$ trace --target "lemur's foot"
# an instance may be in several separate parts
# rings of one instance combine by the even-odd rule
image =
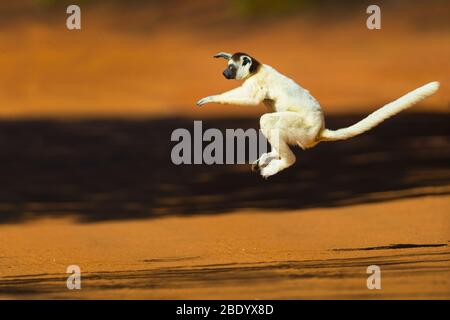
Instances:
[[[264,168],[273,160],[278,158],[278,157],[270,153],[263,153],[260,158],[253,162],[251,167],[252,171],[257,171]]]
[[[261,169],[260,173],[262,177],[266,179],[271,176],[276,174],[281,171],[287,167],[285,161],[281,159],[275,159],[271,161],[270,162],[270,163]]]

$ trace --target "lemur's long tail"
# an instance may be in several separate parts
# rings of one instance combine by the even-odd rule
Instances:
[[[439,82],[431,82],[412,91],[392,102],[384,106],[372,113],[364,119],[349,127],[335,130],[324,129],[319,138],[320,141],[332,141],[348,139],[365,132],[373,128],[385,120],[402,111],[410,107],[414,104],[435,93],[439,87]]]

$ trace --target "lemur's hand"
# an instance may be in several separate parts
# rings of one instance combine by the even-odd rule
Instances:
[[[201,106],[207,103],[213,102],[213,97],[215,96],[210,96],[203,98],[198,101],[197,104],[199,106]]]

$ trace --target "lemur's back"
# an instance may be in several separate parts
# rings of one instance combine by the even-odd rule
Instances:
[[[298,84],[293,80],[282,74],[272,67],[267,65],[263,65],[264,71],[264,75],[267,85],[267,89],[269,98],[274,100],[275,109],[278,111],[301,111],[312,110],[319,111],[321,108],[317,100],[305,89]]]

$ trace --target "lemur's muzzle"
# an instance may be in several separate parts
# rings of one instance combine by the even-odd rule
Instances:
[[[224,70],[223,74],[226,79],[234,79],[235,77],[235,72],[229,68],[228,68]]]

